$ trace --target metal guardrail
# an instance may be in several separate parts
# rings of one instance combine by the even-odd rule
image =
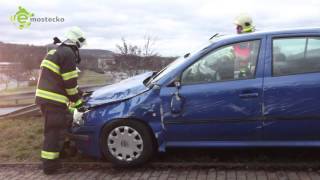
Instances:
[[[19,100],[21,100],[30,99],[34,97],[35,93],[36,92],[28,92],[19,94],[5,95],[0,95],[0,99],[3,101],[15,101],[16,106],[19,102]]]
[[[30,99],[34,98],[35,92],[36,91],[29,91],[31,92],[27,92],[16,94],[4,95],[0,95],[0,99],[3,101],[15,101],[15,105],[18,105],[19,101],[22,100]],[[86,85],[80,86],[80,89],[84,91],[89,91],[94,90],[98,88],[106,85],[110,85],[111,84],[106,84],[102,85],[100,84],[98,85]]]
[[[27,106],[23,108],[17,110],[6,114],[0,115],[0,119],[7,118],[15,118],[23,116],[31,116],[40,115],[40,110],[37,105],[33,104],[28,106]]]
[[[30,105],[20,109],[6,114],[0,115],[0,119],[7,118],[15,118],[23,116],[29,116],[40,115],[40,109],[35,104],[31,104],[33,105]],[[34,98],[35,92],[28,92],[24,93],[11,95],[0,95],[0,99],[3,100],[14,100],[18,105],[18,100],[25,99],[30,99]],[[81,90],[86,91],[91,91],[98,88],[106,85],[110,85],[111,84],[107,84],[103,85],[94,85],[80,86]]]

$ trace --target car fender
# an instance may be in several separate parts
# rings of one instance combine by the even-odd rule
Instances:
[[[98,107],[91,109],[86,115],[86,125],[95,125],[96,127],[97,134],[96,138],[100,138],[101,132],[104,126],[112,122],[123,119],[128,119],[137,120],[142,122],[147,125],[150,129],[158,146],[159,151],[165,151],[165,139],[164,126],[162,122],[163,113],[161,105],[161,101],[159,97],[159,90],[152,89],[139,95],[123,101],[102,105]]]

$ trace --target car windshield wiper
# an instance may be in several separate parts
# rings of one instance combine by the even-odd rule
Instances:
[[[145,86],[149,86],[150,83],[158,73],[157,71],[154,71],[152,75],[146,79],[145,79],[143,83]]]

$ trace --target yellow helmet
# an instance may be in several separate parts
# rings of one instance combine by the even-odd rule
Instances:
[[[86,40],[84,33],[80,28],[75,26],[76,27],[72,27],[65,33],[65,37],[69,40],[76,44],[79,48],[86,44],[87,43]]]
[[[242,31],[241,29],[240,33],[244,33],[253,32],[255,30],[253,24],[253,22],[251,16],[245,13],[241,13],[243,14],[240,14],[236,17],[234,22],[237,26],[241,26],[242,27]]]

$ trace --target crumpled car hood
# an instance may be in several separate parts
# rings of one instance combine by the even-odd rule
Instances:
[[[144,85],[143,81],[151,76],[152,76],[153,72],[147,72],[142,74],[129,78],[118,83],[106,86],[105,86],[94,91],[87,100],[86,105],[86,106],[91,107],[98,106],[104,104],[120,101],[122,101],[131,98],[144,92],[150,89]]]

